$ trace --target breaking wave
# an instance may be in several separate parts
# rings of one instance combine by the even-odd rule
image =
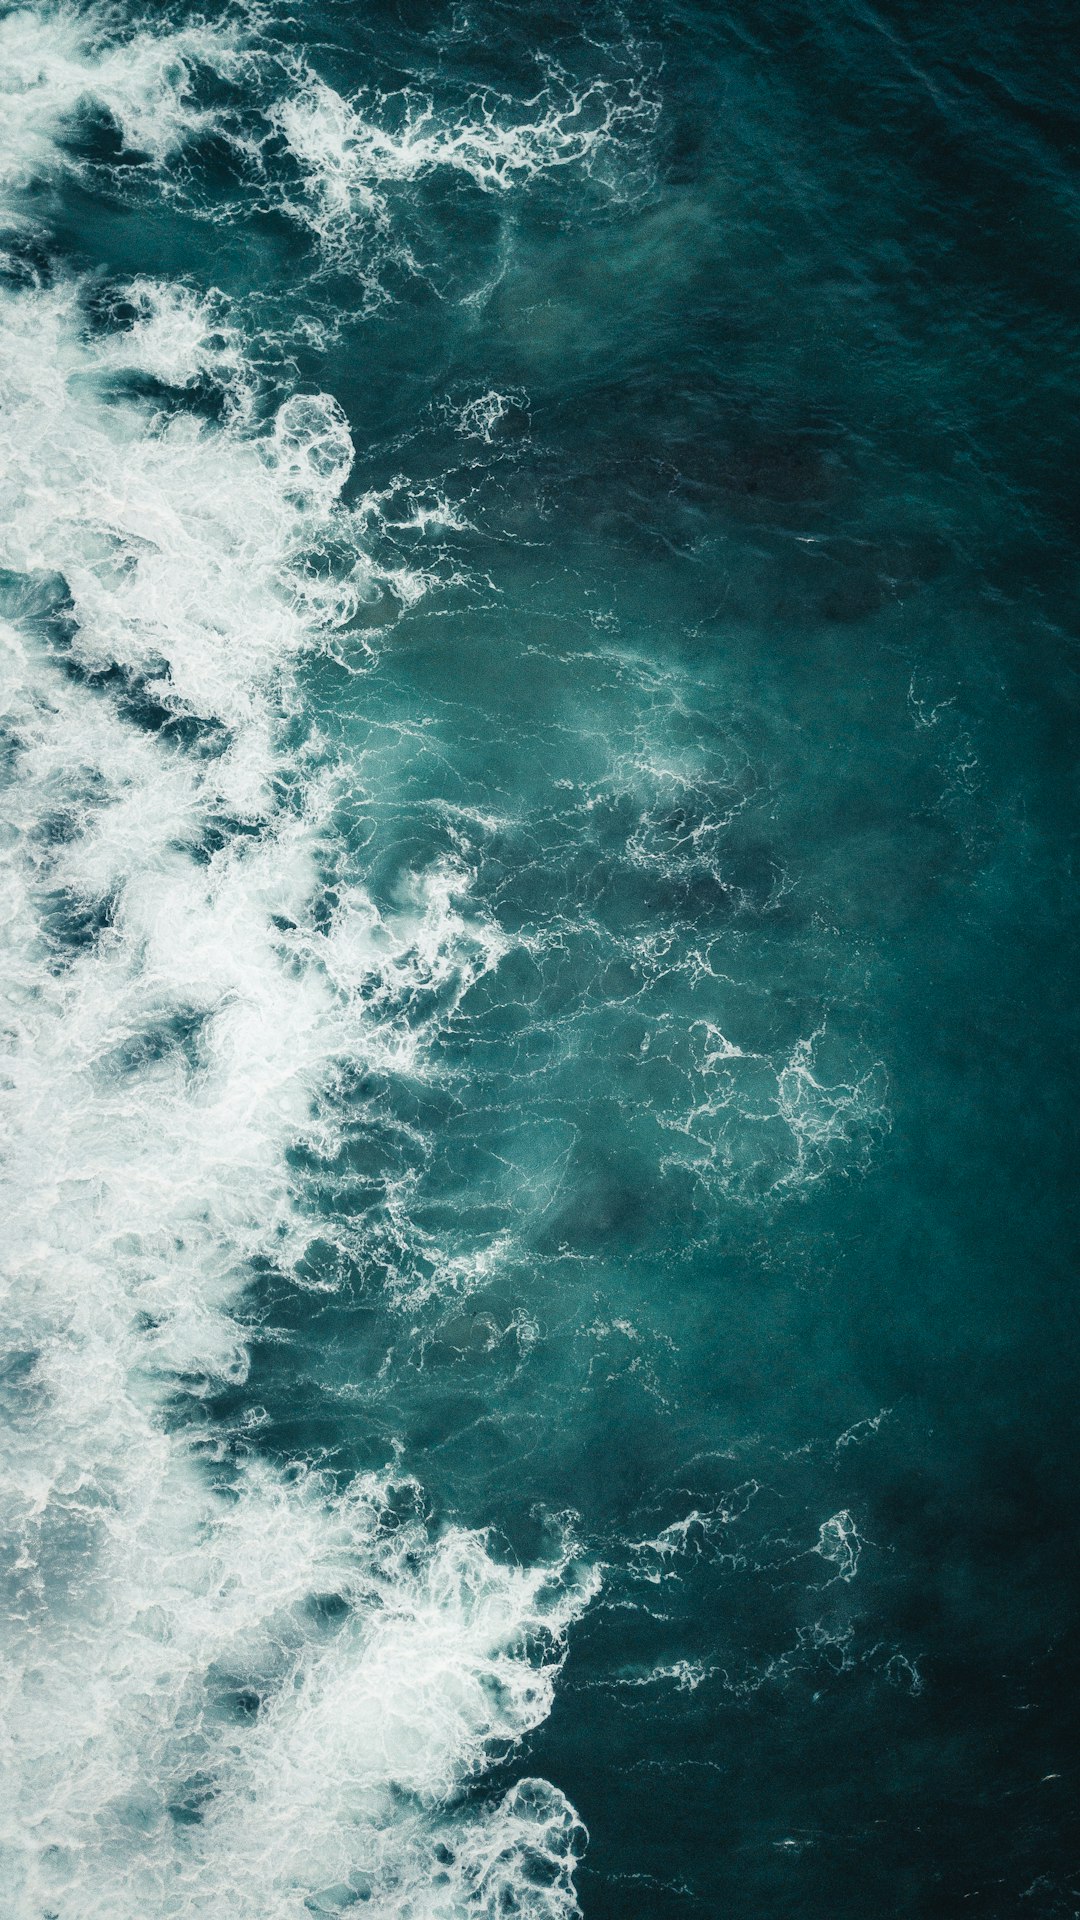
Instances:
[[[469,872],[442,863],[412,875],[393,914],[378,910],[351,869],[333,821],[340,774],[303,712],[295,674],[304,655],[332,645],[374,594],[422,595],[425,576],[387,578],[360,545],[367,509],[341,504],[353,456],[345,415],[328,394],[267,398],[227,301],[143,276],[110,295],[56,267],[23,198],[85,162],[75,135],[91,102],[161,174],[215,112],[195,99],[201,69],[239,83],[255,58],[236,37],[204,28],[120,40],[74,12],[8,14],[0,24],[8,111],[0,156],[10,207],[0,348],[4,450],[2,521],[4,1084],[6,1279],[3,1314],[4,1761],[0,1853],[14,1913],[77,1920],[165,1915],[271,1919],[352,1906],[426,1920],[474,1911],[570,1915],[582,1827],[555,1788],[526,1779],[486,1807],[462,1803],[465,1786],[545,1719],[570,1626],[596,1586],[568,1536],[549,1566],[507,1565],[480,1531],[430,1529],[419,1489],[390,1470],[342,1483],[302,1462],[274,1469],[200,1411],[211,1392],[246,1373],[245,1298],[260,1271],[296,1271],[315,1233],[293,1158],[298,1145],[334,1150],[334,1086],[348,1062],[423,1077],[429,1038],[472,980],[499,960],[501,935],[468,905]],[[490,129],[427,147],[509,175],[516,162]],[[310,132],[314,81],[278,117]],[[579,138],[551,127],[535,136],[537,161]],[[313,566],[329,542],[348,564]]]

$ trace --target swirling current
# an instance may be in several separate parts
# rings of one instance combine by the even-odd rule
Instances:
[[[1075,889],[1079,49],[1066,9],[822,0],[222,0],[35,4],[0,7],[0,541],[3,1265],[0,1329],[0,1913],[14,1920],[505,1920],[868,1920],[868,1916],[1072,1917],[1080,1908],[1077,1772]]]

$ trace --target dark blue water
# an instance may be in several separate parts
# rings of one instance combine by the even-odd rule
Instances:
[[[320,5],[2,16],[14,459],[4,495],[3,609],[21,666],[9,704],[13,1139],[9,1643],[22,1690],[5,1841],[19,1920],[304,1915],[611,1917],[1064,1916],[1080,1911],[1076,1783],[1075,846],[1079,47],[1067,8],[835,4]]]

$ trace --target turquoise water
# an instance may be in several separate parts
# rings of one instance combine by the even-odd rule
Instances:
[[[785,5],[271,5],[205,11],[29,7],[0,15],[4,216],[2,590],[9,1296],[4,1311],[4,1877],[17,1920],[276,1920],[345,1910],[421,1920],[915,1915],[1070,1916],[1076,1907],[1074,844],[1078,90],[1062,10]]]

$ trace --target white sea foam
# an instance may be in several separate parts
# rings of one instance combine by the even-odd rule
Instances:
[[[530,399],[523,390],[515,388],[507,391],[491,388],[458,403],[446,402],[441,409],[442,414],[462,438],[482,441],[486,445],[490,445],[496,440],[501,423],[511,415],[516,413],[519,419],[528,421]]]
[[[659,1123],[680,1142],[667,1151],[664,1164],[686,1167],[708,1184],[720,1186],[729,1198],[751,1202],[811,1185],[833,1170],[864,1162],[874,1141],[888,1130],[887,1077],[883,1063],[873,1061],[849,1081],[828,1083],[819,1077],[815,1058],[825,1027],[796,1041],[788,1054],[777,1057],[742,1047],[708,1020],[693,1029],[693,1085],[699,1099],[685,1112],[659,1116]]]
[[[59,4],[13,11],[0,18],[0,183],[15,195],[72,172],[90,179],[105,171],[114,190],[140,191],[141,171],[82,151],[79,135],[93,119],[113,128],[124,160],[148,161],[157,189],[205,217],[231,222],[272,208],[308,231],[324,259],[354,275],[369,306],[385,299],[387,268],[409,275],[429,270],[405,231],[403,193],[430,175],[466,177],[483,194],[499,194],[566,167],[597,178],[615,195],[634,189],[658,104],[633,71],[624,80],[575,82],[555,69],[528,100],[486,91],[447,106],[412,88],[389,96],[369,89],[347,97],[328,84],[304,55],[281,45],[256,6],[248,6],[246,26],[195,20],[185,26],[123,33],[115,11]],[[174,161],[209,136],[230,151],[244,185],[236,197],[194,195]]]
[[[580,1825],[555,1789],[527,1780],[486,1810],[461,1806],[463,1786],[546,1716],[570,1624],[594,1585],[575,1570],[571,1541],[546,1569],[501,1564],[480,1532],[429,1533],[415,1489],[370,1475],[343,1489],[310,1469],[273,1470],[175,1410],[247,1371],[242,1304],[256,1264],[289,1269],[314,1235],[288,1155],[299,1143],[334,1146],[333,1080],[350,1059],[424,1075],[430,1036],[472,980],[500,959],[501,936],[468,906],[468,870],[448,862],[404,878],[394,910],[379,912],[342,865],[331,822],[337,776],[314,738],[295,746],[296,667],[378,579],[338,502],[353,457],[343,414],[329,396],[295,396],[259,427],[242,339],[222,302],[142,279],[127,290],[127,325],[107,333],[86,327],[79,285],[61,280],[3,295],[0,311],[2,706],[9,765],[2,819],[4,1279],[0,1389],[8,1416],[0,1459],[3,1609],[0,1873],[15,1920],[291,1920],[364,1900],[370,1912],[428,1920],[511,1910],[546,1920],[572,1915]],[[1,23],[21,102],[1,162],[15,187],[66,163],[54,140],[89,87],[162,165],[190,115],[182,46],[140,38],[96,52],[73,15],[19,15]],[[222,397],[215,424],[127,392],[126,374],[183,391],[209,382]],[[353,556],[331,591],[314,587],[311,553],[335,541]],[[330,918],[317,912],[329,868],[339,884]]]
[[[865,1543],[850,1512],[846,1508],[821,1524],[817,1542],[811,1550],[837,1569],[832,1578],[849,1583],[856,1576],[862,1549]]]
[[[94,108],[104,112],[115,126],[125,147],[164,168],[184,143],[200,132],[228,132],[231,120],[221,107],[201,107],[196,97],[196,76],[203,69],[240,80],[251,66],[251,55],[231,30],[198,24],[185,29],[117,35],[115,15],[59,4],[49,8],[13,10],[0,18],[0,177],[7,192],[22,189],[81,164],[70,143],[80,115]]]
[[[386,231],[390,219],[389,190],[441,171],[466,176],[481,192],[501,194],[542,174],[572,166],[590,171],[632,125],[639,129],[655,121],[656,105],[635,82],[618,90],[599,80],[577,88],[555,73],[535,96],[522,102],[491,92],[473,96],[457,115],[437,109],[431,97],[411,89],[393,96],[360,93],[351,99],[342,96],[305,66],[296,66],[293,86],[269,113],[301,169],[306,198],[292,208],[328,245],[339,247],[356,226]]]
[[[125,331],[107,335],[97,342],[97,358],[103,367],[143,374],[165,386],[185,390],[205,381],[220,392],[229,412],[250,417],[255,386],[242,343],[233,324],[227,302],[215,293],[200,297],[185,285],[161,283],[140,276],[124,290],[132,320]]]

